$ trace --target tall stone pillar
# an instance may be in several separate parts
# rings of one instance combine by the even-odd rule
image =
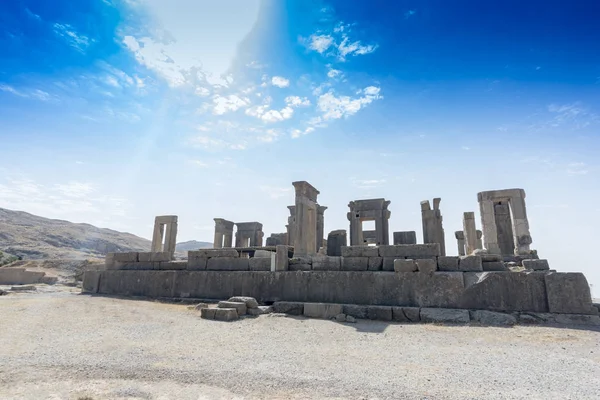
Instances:
[[[482,238],[483,235],[481,230],[478,230],[476,231],[477,235],[477,249],[483,249],[483,245]]]
[[[326,254],[329,256],[341,256],[341,247],[347,246],[347,237],[346,230],[336,230],[328,233],[327,244],[327,250]]]
[[[428,200],[421,202],[421,206],[423,229],[423,237],[424,243],[440,243],[440,254],[445,257],[445,240],[443,226],[443,220],[439,206],[442,198],[434,198],[433,201],[434,208],[432,209]]]
[[[481,218],[483,237],[483,244],[485,249],[491,254],[502,254],[498,244],[497,231],[494,212],[494,204],[492,200],[484,199],[480,197],[479,201]]]
[[[466,247],[466,255],[471,255],[477,248],[477,232],[475,222],[475,212],[465,212],[463,215],[463,229]]]
[[[329,207],[317,205],[317,223],[316,242],[316,246],[317,252],[322,246],[323,248],[324,234],[324,214],[325,210]]]
[[[152,252],[163,252],[170,253],[172,259],[174,257],[177,233],[177,223],[178,217],[173,215],[168,216],[156,216],[151,247]]]
[[[288,235],[288,245],[292,246],[294,245],[295,237],[294,238],[295,232],[296,206],[288,206],[289,212],[290,210],[290,215],[288,218],[288,225],[286,226]]]
[[[464,256],[465,254],[465,241],[464,232],[462,231],[456,231],[455,234],[455,238],[457,239],[458,251],[459,256]]]
[[[509,200],[494,201],[494,210],[497,233],[498,245],[502,255],[510,255],[514,254],[515,244],[513,234],[513,227],[510,213]]]
[[[215,232],[214,237],[213,248],[232,247],[232,242],[233,230],[234,222],[230,221],[220,218],[214,218],[215,224]]]
[[[294,257],[309,256],[317,253],[316,245],[317,243],[316,237],[317,231],[317,197],[320,192],[306,181],[297,181],[292,183],[295,189],[295,219],[294,242]]]
[[[347,217],[350,222],[350,246],[364,245],[363,231],[362,226],[362,222],[360,217],[358,213],[357,213],[352,210],[354,202],[350,202],[349,205],[351,211],[347,213]]]
[[[512,213],[513,231],[514,241],[515,247],[514,251],[515,255],[526,255],[530,253],[530,246],[532,242],[532,239],[530,235],[528,219],[526,214],[525,193],[521,188],[521,196],[512,197],[510,200],[510,205]]]

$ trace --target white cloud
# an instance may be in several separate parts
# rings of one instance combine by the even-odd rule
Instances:
[[[289,80],[283,77],[278,76],[274,76],[271,81],[272,85],[276,86],[280,88],[284,88],[289,86],[290,82]]]
[[[204,87],[198,87],[195,89],[195,93],[199,96],[204,97],[206,97],[210,95],[210,90]]]
[[[350,116],[355,114],[363,107],[369,104],[373,101],[382,98],[379,94],[380,90],[378,87],[370,86],[358,92],[364,94],[364,96],[356,98],[352,98],[348,96],[336,96],[332,90],[318,97],[317,108],[323,113],[323,120],[337,119]]]
[[[295,107],[301,107],[308,106],[311,104],[309,99],[305,97],[293,96],[289,96],[285,98],[285,101],[288,106]]]
[[[342,71],[337,69],[332,68],[328,70],[327,76],[332,79],[338,77],[342,78],[343,76],[343,75]]]
[[[311,126],[310,126],[303,130],[299,129],[292,129],[290,133],[290,136],[293,138],[298,138],[303,135],[306,135],[310,133],[314,132],[315,128]]]
[[[275,110],[270,110],[266,112],[262,115],[260,117],[263,121],[271,123],[285,120],[290,118],[293,114],[293,109],[290,107],[286,107],[279,111]]]
[[[213,99],[214,106],[213,110],[213,114],[217,115],[221,115],[226,113],[230,111],[235,111],[250,104],[250,100],[246,98],[242,98],[236,95],[232,95],[224,96],[216,95]]]
[[[17,89],[10,85],[0,84],[0,90],[14,95],[19,97],[35,99],[38,100],[48,102],[50,101],[55,102],[58,100],[56,96],[52,95],[45,91],[38,89]]]
[[[321,54],[327,50],[334,45],[334,38],[329,35],[320,35],[314,34],[309,37],[308,44],[309,49],[316,51]]]
[[[584,175],[588,174],[589,170],[586,168],[586,164],[582,162],[573,162],[575,163],[570,163],[567,167],[567,173],[570,175]]]
[[[373,52],[377,49],[378,45],[362,45],[360,41],[357,41],[350,43],[348,37],[344,37],[342,41],[338,46],[339,56],[340,61],[344,61],[348,55],[362,55],[369,54]]]
[[[93,40],[84,35],[77,33],[75,29],[71,25],[65,24],[55,23],[53,26],[55,34],[63,38],[69,45],[77,50],[82,53],[85,53],[85,51]]]

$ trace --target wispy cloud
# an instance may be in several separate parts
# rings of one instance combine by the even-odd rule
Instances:
[[[17,89],[12,86],[4,84],[0,84],[0,91],[7,92],[19,97],[28,98],[46,102],[54,102],[58,100],[57,97],[45,91],[38,89],[33,88]]]
[[[88,37],[82,34],[77,33],[77,32],[70,24],[65,24],[55,23],[53,26],[55,34],[63,38],[71,47],[75,48],[78,52],[84,53],[93,41]]]
[[[336,96],[332,90],[320,96],[317,103],[319,111],[321,111],[324,120],[337,119],[350,116],[355,114],[363,107],[371,103],[375,100],[381,99],[380,88],[374,86],[370,86],[356,93],[363,96],[354,98],[347,96]]]
[[[584,175],[588,174],[589,171],[585,163],[581,162],[576,162],[568,164],[566,172],[570,175]]]
[[[378,48],[378,44],[365,44],[358,40],[351,39],[352,30],[351,25],[340,22],[329,31],[322,31],[314,33],[307,37],[300,37],[300,43],[304,45],[308,50],[316,52],[327,57],[334,57],[341,62],[345,62],[348,56],[354,56],[370,54]]]
[[[289,86],[290,82],[289,80],[283,77],[279,76],[274,76],[271,81],[272,85],[276,86],[280,88],[285,88]]]

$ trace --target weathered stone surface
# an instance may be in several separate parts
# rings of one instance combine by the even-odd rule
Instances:
[[[438,270],[443,271],[458,271],[459,269],[459,257],[455,256],[441,256],[437,258]]]
[[[268,314],[273,312],[273,307],[271,306],[259,306],[255,308],[248,308],[247,310],[247,314],[253,316]]]
[[[593,315],[571,314],[555,314],[555,322],[559,324],[576,325],[600,326],[600,315]]]
[[[159,252],[155,253],[151,252],[139,252],[138,255],[138,261],[141,262],[162,262],[171,261],[171,257],[170,253],[166,252]]]
[[[329,233],[327,239],[327,256],[342,256],[341,249],[342,247],[347,246],[347,234],[345,230],[337,230]]]
[[[249,259],[249,270],[254,271],[270,271],[271,269],[271,257],[267,258],[262,257],[258,258],[254,257]]]
[[[513,315],[509,314],[483,310],[470,311],[470,317],[472,321],[478,322],[484,325],[505,326],[511,326],[517,324],[517,319]]]
[[[431,259],[418,259],[414,262],[416,262],[417,268],[419,272],[429,273],[434,272],[437,270],[437,263],[435,260]]]
[[[413,285],[412,292],[413,300],[408,303],[402,303],[422,307],[440,307],[457,308],[464,293],[464,280],[463,273],[459,272],[442,272],[438,271],[431,274],[404,274],[405,276],[416,275],[416,279],[409,283]],[[397,275],[403,275],[399,273]]]
[[[420,322],[420,308],[416,307],[392,307],[392,319],[397,322]]]
[[[394,262],[394,271],[397,272],[416,272],[418,269],[416,262],[412,259],[395,259]]]
[[[138,253],[136,252],[124,252],[122,253],[109,253],[112,255],[112,259],[116,262],[121,262],[125,263],[134,262],[138,262]]]
[[[35,291],[37,290],[35,286],[31,285],[23,285],[19,286],[13,286],[9,289],[12,291]]]
[[[468,309],[484,309],[494,311],[521,311],[548,312],[548,303],[546,297],[546,286],[544,282],[544,274],[539,272],[484,272],[476,273],[464,273],[465,281],[465,288],[460,307]]]
[[[272,252],[267,250],[256,250],[254,253],[254,257],[252,258],[269,258],[270,260],[271,254]]]
[[[283,313],[291,315],[302,315],[304,311],[304,302],[298,302],[280,301],[273,304],[273,308],[276,313]]]
[[[446,323],[469,323],[470,321],[469,310],[456,309],[434,308],[421,308],[420,313],[420,320],[423,322]]]
[[[207,270],[216,271],[249,271],[249,258],[229,257],[215,257],[213,258],[209,258],[207,264]]]
[[[341,271],[366,271],[368,268],[368,263],[369,257],[344,257],[344,255],[341,259]]]
[[[314,318],[326,319],[330,319],[343,312],[343,304],[315,303],[304,303],[304,316]]]
[[[199,303],[197,304],[188,306],[187,308],[191,310],[198,311],[200,311],[204,308],[208,308],[208,304],[206,303]]]
[[[213,310],[215,310],[214,319],[220,321],[230,321],[237,320],[239,317],[235,308],[217,308]]]
[[[187,268],[187,261],[162,261],[158,263],[158,269],[161,270],[186,270]],[[156,263],[155,266],[156,267]]]
[[[187,269],[190,270],[206,270],[207,263],[208,259],[205,257],[201,257],[200,254],[196,255],[197,254],[189,254],[193,252],[188,252],[188,258]]]
[[[484,262],[492,262],[503,261],[503,256],[499,254],[489,254],[484,251],[486,250],[479,249],[474,252],[473,255],[477,255],[481,257],[483,263]]]
[[[229,302],[241,302],[245,303],[248,309],[251,309],[259,307],[259,305],[256,299],[252,297],[246,296],[234,296],[228,299]]]
[[[554,313],[577,314],[596,314],[596,309],[592,305],[590,290],[588,283],[585,277],[582,273],[549,273],[545,275],[545,285],[547,293],[549,312]]]
[[[334,319],[335,319],[336,322],[346,322],[346,315],[342,313],[336,315]]]
[[[362,305],[344,304],[343,307],[343,313],[350,316],[353,316],[354,318],[365,319],[367,318],[367,306]]]
[[[440,256],[440,245],[437,243],[429,243],[427,244],[403,245],[385,245],[379,246],[379,255],[382,257],[409,258],[414,258],[414,259]]]
[[[339,271],[341,267],[341,257],[317,256],[312,256],[312,270],[319,271]]]
[[[508,267],[501,261],[493,261],[489,262],[484,262],[482,263],[482,267],[483,271],[509,271]]]
[[[286,271],[289,269],[288,246],[282,245],[276,245],[275,267],[275,271]]]
[[[465,272],[476,272],[483,271],[481,256],[467,255],[469,256],[461,256],[459,260],[459,270]]]
[[[383,257],[382,262],[382,269],[383,271],[392,272],[394,271],[394,263],[397,258],[398,257]]]
[[[345,246],[341,248],[341,253],[343,257],[379,257],[379,252],[378,247],[374,246]]]
[[[312,269],[312,265],[310,264],[303,264],[297,263],[299,264],[289,264],[288,269],[290,271],[309,271]]]
[[[227,309],[232,308],[236,309],[237,313],[238,316],[245,315],[247,311],[247,307],[245,302],[222,301],[221,301],[218,304],[218,308],[223,308]]]
[[[158,262],[131,262],[129,263],[115,262],[115,266],[117,270],[158,270],[160,263]]]
[[[393,244],[396,245],[409,245],[416,244],[416,232],[414,231],[404,231],[400,232],[393,232]]]
[[[309,264],[309,266],[312,262],[312,258],[310,257],[293,257],[295,258],[290,258],[288,262],[289,265],[302,264]]]
[[[235,249],[229,248],[222,248],[218,249],[207,249],[191,251],[188,251],[188,259],[193,258],[202,258],[225,257],[239,257],[239,253]]]
[[[82,285],[82,293],[98,293],[99,284],[100,276],[101,275],[100,271],[94,270],[89,270],[84,272],[83,276]]]
[[[351,323],[356,323],[356,318],[350,315],[347,315],[346,318],[346,322]]]
[[[536,270],[549,270],[549,264],[547,260],[543,259],[525,259],[523,260],[522,261],[522,266],[527,269]]]
[[[383,258],[381,257],[369,257],[368,260],[368,270],[371,271],[380,271],[382,270],[383,262]]]
[[[215,319],[216,309],[214,308],[201,308],[201,318],[205,319],[209,319],[213,320]]]
[[[392,307],[380,306],[367,306],[367,318],[373,320],[392,321]]]
[[[24,268],[4,267],[0,269],[0,285],[25,284],[30,284],[43,283],[43,279],[45,278],[45,272],[37,271],[29,271]]]

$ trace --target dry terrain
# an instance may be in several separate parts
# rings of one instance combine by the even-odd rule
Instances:
[[[271,314],[229,323],[199,319],[199,313],[184,305],[81,295],[75,287],[38,285],[38,291],[0,296],[1,327],[0,334],[0,399],[252,399],[256,398],[443,399],[595,399],[600,398],[600,333],[590,328],[584,329],[532,326],[501,328],[469,326],[407,325],[365,321],[349,324]]]

